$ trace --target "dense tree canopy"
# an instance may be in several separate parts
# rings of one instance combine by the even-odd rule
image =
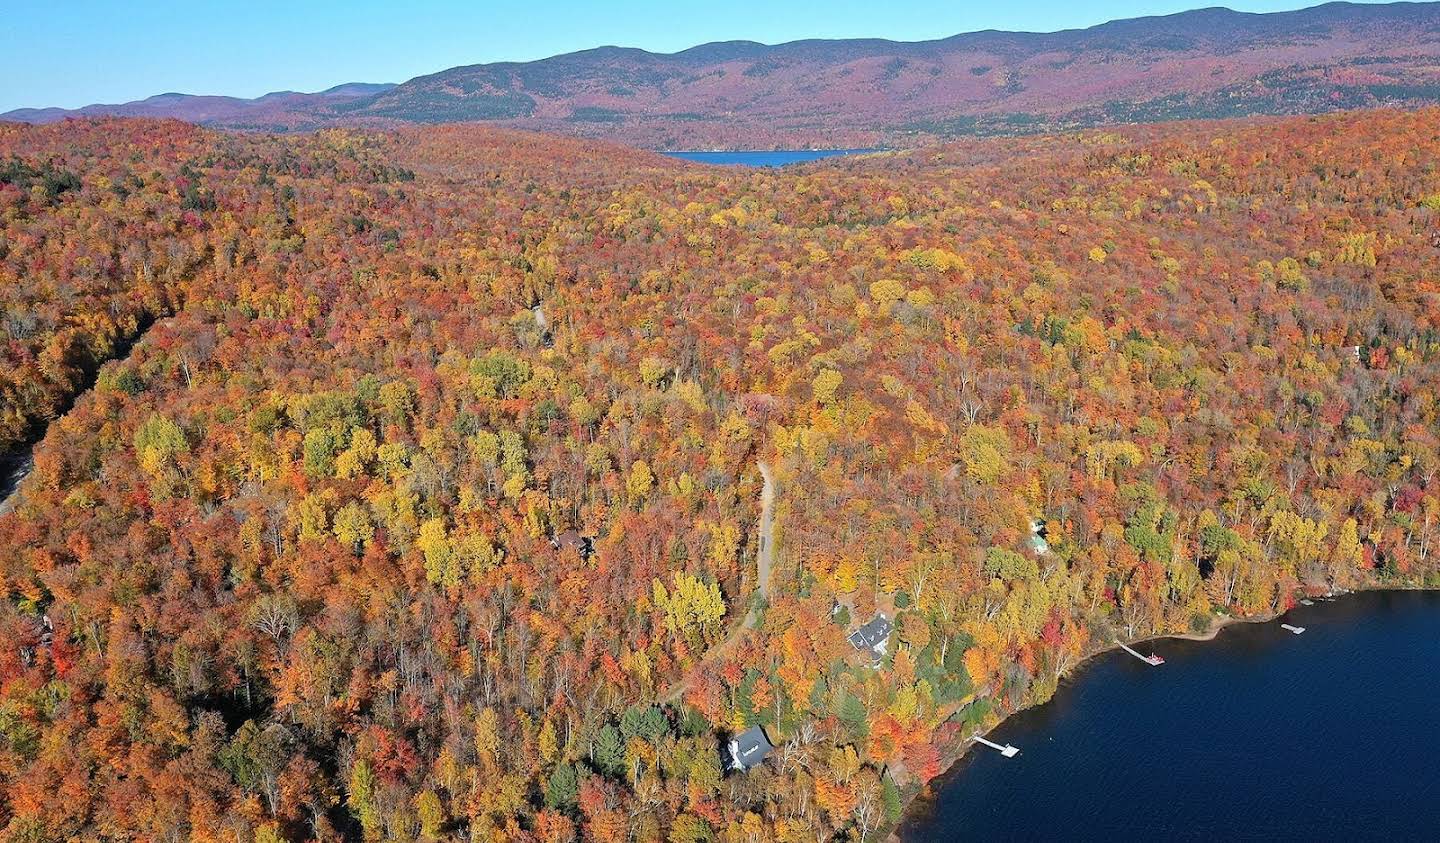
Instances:
[[[926,148],[778,171],[708,169],[611,146],[471,127],[273,137],[217,134],[177,123],[114,120],[0,129],[0,296],[6,341],[0,379],[0,451],[51,422],[0,535],[0,823],[14,840],[169,839],[783,840],[870,839],[897,817],[901,790],[936,775],[963,733],[1047,696],[1084,655],[1113,642],[1279,611],[1303,594],[1384,584],[1439,585],[1440,114],[1435,111],[1157,127]],[[761,459],[776,470],[776,554],[766,602],[756,589]],[[759,723],[779,749],[756,770],[726,774],[721,741]],[[878,668],[845,635],[881,611],[896,623]],[[557,538],[571,530],[594,539],[592,554]]]

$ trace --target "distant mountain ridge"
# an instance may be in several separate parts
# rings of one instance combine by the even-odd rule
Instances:
[[[1166,16],[1119,20],[1084,29],[1045,33],[982,31],[921,43],[870,39],[797,41],[773,46],[746,41],[713,42],[668,55],[622,47],[602,47],[530,62],[504,62],[451,68],[392,86],[345,86],[316,94],[273,94],[252,101],[221,97],[157,98],[119,106],[90,106],[72,113],[52,109],[12,111],[4,118],[44,121],[74,114],[147,114],[238,128],[302,128],[333,123],[485,121],[660,147],[879,143],[902,135],[1014,132],[1120,122],[1318,112],[1386,105],[1412,106],[1440,101],[1440,2],[1377,4],[1332,3],[1298,11],[1258,14],[1213,7]]]
[[[53,122],[67,117],[116,116],[175,118],[198,123],[239,128],[304,128],[331,120],[331,110],[336,105],[379,94],[395,87],[395,83],[345,83],[317,92],[276,91],[255,98],[175,93],[163,93],[141,100],[120,104],[94,104],[75,109],[49,108],[23,108],[0,114],[0,119],[37,123]]]

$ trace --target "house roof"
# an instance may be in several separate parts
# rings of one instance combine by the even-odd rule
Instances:
[[[1046,521],[1042,519],[1035,519],[1031,521],[1032,537],[1031,535],[1030,544],[1033,551],[1038,554],[1046,554],[1049,552],[1048,535],[1048,526]]]
[[[876,649],[884,645],[888,640],[893,628],[891,621],[882,613],[878,615],[874,619],[857,629],[848,636],[848,640],[858,649]]]
[[[731,767],[739,769],[748,769],[760,763],[774,749],[762,727],[757,725],[752,727],[737,735],[730,741]]]
[[[552,545],[559,550],[579,553],[583,557],[588,557],[594,550],[592,538],[580,535],[575,529],[569,529],[552,538]]]

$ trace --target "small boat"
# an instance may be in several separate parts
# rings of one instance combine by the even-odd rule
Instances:
[[[1308,599],[1303,599],[1299,601],[1301,605],[1308,606],[1313,606],[1314,602]]]

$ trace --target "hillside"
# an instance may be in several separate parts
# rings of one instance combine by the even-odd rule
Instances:
[[[120,104],[95,104],[76,109],[46,108],[21,108],[0,115],[0,119],[43,124],[71,117],[111,116],[179,119],[196,123],[242,129],[310,129],[329,121],[335,107],[387,91],[395,85],[380,83],[347,83],[314,93],[287,91],[274,92],[255,98],[164,93],[138,101]]]
[[[178,122],[106,119],[0,129],[0,406],[8,433],[49,420],[29,475],[0,517],[0,820],[6,839],[389,839],[717,841],[873,840],[897,816],[904,791],[938,775],[945,752],[1004,713],[1045,700],[1085,655],[1115,642],[1276,612],[1308,594],[1371,586],[1440,586],[1440,286],[1440,109],[1165,125],[955,143],[768,172],[698,166],[616,145],[468,125],[282,135],[222,133]],[[722,769],[723,740],[756,725],[779,749],[745,773]],[[878,661],[846,639],[880,612],[895,626]],[[120,353],[60,419],[49,419],[82,368]],[[559,539],[573,529],[593,539],[593,555]]]
[[[771,47],[750,43],[709,44],[669,56],[609,47],[530,63],[466,66],[411,80],[390,91],[346,106],[345,114],[421,121],[498,120],[529,128],[615,138],[667,148],[756,143],[877,143],[910,133],[967,134],[1169,119],[1305,113],[1396,103],[1412,104],[1440,100],[1440,4],[1359,5],[1333,4],[1291,13],[1251,14],[1215,9],[1109,23],[1089,29],[1046,34],[979,32],[931,42],[805,41]]]
[[[239,103],[221,98],[166,99],[81,110],[90,113],[179,117],[218,126],[279,128],[333,123],[490,121],[516,127],[615,139],[647,147],[899,145],[914,136],[1022,132],[1123,122],[1309,113],[1383,105],[1416,105],[1440,101],[1440,3],[1363,5],[1335,3],[1295,12],[1252,14],[1212,8],[1172,15],[1111,22],[1093,28],[1042,34],[986,31],[916,44],[871,40],[803,41],[773,46],[747,42],[712,43],[669,55],[610,46],[526,63],[501,63],[452,68],[365,96],[285,95],[280,102]],[[11,113],[11,119],[56,119],[62,111]]]

